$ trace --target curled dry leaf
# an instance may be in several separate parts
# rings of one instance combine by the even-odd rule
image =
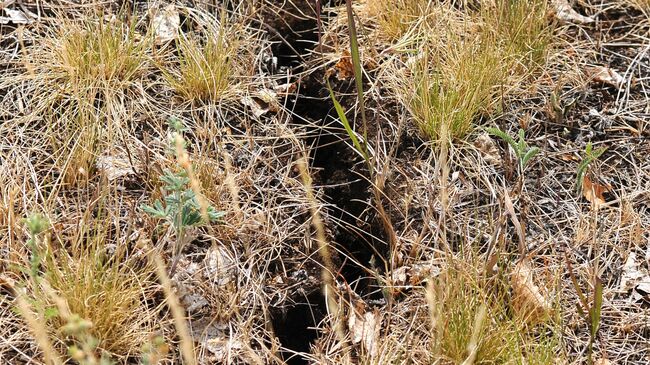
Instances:
[[[552,304],[546,299],[545,294],[533,281],[533,271],[530,262],[524,259],[517,264],[511,274],[511,283],[513,291],[513,306],[518,315],[526,320],[527,323],[534,324],[544,320],[552,311]]]
[[[359,316],[355,310],[351,308],[348,320],[348,325],[352,338],[352,343],[355,344],[362,343],[363,348],[373,357],[377,355],[378,349],[378,342],[380,328],[378,318],[378,314],[374,312],[366,312],[363,316]]]
[[[480,151],[483,157],[486,162],[492,165],[501,165],[501,159],[499,151],[496,145],[493,140],[488,133],[484,133],[479,135],[474,142],[474,146]]]
[[[391,272],[391,280],[392,285],[401,286],[402,286],[406,285],[408,276],[408,272],[411,268],[408,266],[401,266]]]
[[[0,24],[9,24],[20,25],[29,24],[34,21],[23,12],[19,10],[5,8],[1,10],[3,10],[9,17],[0,16]]]
[[[297,89],[296,83],[294,82],[291,82],[279,85],[278,85],[274,87],[274,91],[279,95],[284,96],[294,93]]]
[[[575,11],[569,4],[567,0],[553,0],[552,3],[554,15],[560,20],[565,22],[579,24],[585,24],[594,22],[596,20],[592,17],[588,16],[584,16]]]
[[[205,274],[210,281],[219,286],[222,286],[227,284],[234,280],[237,270],[235,257],[223,247],[217,246],[213,246],[206,255],[205,263]]]
[[[277,98],[277,94],[274,90],[264,89],[263,90],[259,90],[253,95],[248,95],[241,98],[240,101],[243,105],[250,107],[252,112],[254,116],[258,118],[270,112],[274,113],[279,111],[280,107]]]
[[[351,56],[348,50],[344,50],[339,60],[334,67],[336,77],[340,80],[347,80],[354,77],[354,69]]]
[[[178,35],[180,24],[180,16],[177,8],[172,3],[161,10],[156,8],[150,9],[151,26],[154,30],[155,36],[155,42],[157,45],[161,45],[175,39]]]
[[[626,293],[632,290],[630,298],[634,303],[641,300],[650,300],[650,274],[647,269],[642,268],[637,260],[636,254],[635,252],[631,252],[626,261],[623,268],[619,290],[622,292]]]
[[[134,168],[129,161],[127,156],[119,154],[115,155],[103,154],[98,157],[95,164],[98,171],[105,175],[109,182],[130,175],[134,174]]]
[[[178,266],[175,274],[173,278],[171,278],[177,291],[177,295],[186,311],[191,314],[197,314],[202,312],[209,307],[209,302],[202,292],[197,287],[197,280],[202,279],[202,269],[198,263],[192,262],[182,257],[178,262]]]
[[[441,271],[439,267],[430,262],[423,261],[409,265],[402,266],[392,271],[391,276],[391,284],[394,286],[407,288],[420,285],[426,280],[439,275]]]
[[[618,89],[623,88],[626,82],[624,77],[619,74],[616,70],[607,67],[601,66],[596,66],[588,69],[589,74],[593,80],[616,87]]]
[[[650,276],[647,271],[645,273],[640,267],[635,252],[631,252],[628,257],[624,265],[622,273],[620,285],[619,287],[621,291],[626,292],[631,289],[632,289],[641,281],[645,278],[646,280],[650,280]]]
[[[605,203],[604,193],[612,190],[612,187],[609,185],[604,185],[594,181],[590,178],[588,174],[584,175],[582,185],[583,195],[596,209]]]

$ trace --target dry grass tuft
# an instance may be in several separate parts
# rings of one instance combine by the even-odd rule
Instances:
[[[409,57],[403,65],[387,66],[403,70],[386,73],[386,82],[393,87],[395,93],[414,117],[423,134],[435,140],[448,137],[440,133],[448,133],[452,139],[465,137],[479,117],[491,111],[497,102],[511,87],[531,77],[532,73],[545,62],[546,54],[551,38],[551,29],[546,16],[546,1],[521,1],[515,0],[481,4],[479,10],[458,10],[451,4],[444,3],[435,5],[422,1],[417,6],[432,15],[428,17],[421,18],[402,34],[401,43],[415,45],[423,50]],[[397,19],[393,20],[399,24],[409,24]],[[383,30],[381,21],[378,32],[392,30]],[[392,13],[383,13],[385,18]]]
[[[135,24],[124,22],[114,17],[110,19],[101,16],[98,20],[89,17],[82,20],[56,19],[56,25],[31,39],[20,61],[28,72],[10,79],[2,80],[16,97],[27,103],[28,107],[17,106],[18,118],[11,122],[19,125],[23,123],[35,124],[40,127],[39,133],[44,143],[44,147],[55,161],[55,167],[65,184],[74,185],[86,181],[93,172],[94,163],[99,151],[108,147],[106,143],[115,139],[130,116],[126,105],[139,98],[139,80],[147,69],[151,38],[137,33]]]
[[[154,268],[148,262],[144,253],[130,251],[120,237],[114,237],[112,232],[119,232],[110,220],[109,212],[104,205],[110,195],[104,195],[97,201],[98,205],[87,210],[78,212],[78,220],[84,224],[70,224],[66,222],[54,222],[48,232],[32,236],[28,242],[29,253],[21,264],[24,269],[13,269],[9,274],[16,278],[30,272],[29,278],[19,279],[14,285],[14,289],[21,292],[19,300],[26,300],[27,306],[21,306],[21,314],[27,318],[33,317],[38,321],[40,330],[29,324],[30,330],[41,334],[41,342],[49,341],[63,360],[75,359],[110,358],[125,363],[129,360],[143,355],[143,346],[150,342],[153,333],[162,333],[166,326],[161,316],[162,306],[151,304],[158,290]]]
[[[449,51],[443,59],[432,59],[428,56],[421,57],[413,62],[412,78],[401,78],[397,87],[398,95],[405,98],[404,103],[425,135],[435,140],[446,138],[443,134],[443,126],[452,138],[460,138],[468,133],[477,117],[488,109],[495,100],[496,86],[502,79],[499,71],[501,59],[491,50],[484,47],[470,47],[464,46]],[[431,54],[425,50],[425,55]]]
[[[552,47],[555,25],[548,15],[547,1],[502,0],[493,2],[474,2],[460,4],[452,1],[434,2],[423,0],[400,0],[396,1],[369,1],[355,7],[364,28],[360,42],[366,58],[373,58],[369,63],[376,63],[373,82],[386,87],[390,95],[409,112],[425,138],[436,140],[447,138],[447,134],[453,139],[464,137],[481,117],[497,114],[500,100],[512,94],[526,92],[521,84],[528,83],[530,88],[535,84],[534,80],[546,64],[548,52]],[[345,38],[343,22],[339,18],[330,28],[330,37]]]
[[[96,21],[86,19],[80,22],[64,21],[59,25],[57,31],[47,41],[45,48],[50,62],[41,64],[47,69],[43,72],[49,73],[65,85],[64,89],[69,91],[98,89],[102,90],[121,89],[135,79],[145,66],[147,59],[147,50],[151,45],[149,37],[140,35],[136,30],[136,24],[132,23],[128,24],[114,18],[109,20],[101,17]]]
[[[221,10],[219,17],[205,13],[188,10],[188,17],[200,27],[196,34],[188,35],[181,35],[177,41],[178,56],[169,60],[178,64],[178,68],[169,65],[163,66],[163,72],[166,80],[173,89],[186,100],[195,101],[219,101],[232,98],[243,93],[255,71],[253,67],[256,55],[260,50],[255,48],[260,44],[259,34],[248,28],[225,11]]]
[[[473,265],[474,259],[457,257],[438,261],[436,265],[441,267],[439,273],[428,277],[426,286],[414,286],[396,305],[380,308],[373,312],[382,328],[376,334],[364,332],[363,337],[374,336],[370,342],[376,347],[372,352],[359,345],[353,347],[354,354],[362,363],[375,364],[393,364],[409,362],[415,364],[447,363],[454,364],[504,364],[517,363],[556,364],[560,359],[561,335],[549,320],[535,327],[529,327],[523,319],[513,314],[509,283],[506,277],[485,278],[481,265]],[[327,332],[314,353],[315,360],[330,364],[347,363],[344,347],[333,333]],[[345,306],[359,309],[361,305],[354,300]],[[360,316],[351,308],[347,316]],[[429,266],[431,262],[421,264]]]

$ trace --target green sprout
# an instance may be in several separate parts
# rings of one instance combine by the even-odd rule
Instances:
[[[591,142],[588,142],[585,148],[585,152],[583,156],[583,159],[579,165],[577,170],[576,183],[576,191],[580,192],[582,185],[583,180],[589,166],[591,164],[601,156],[606,150],[606,148],[599,148],[594,150]]]
[[[530,147],[525,140],[525,133],[523,129],[520,129],[518,133],[518,141],[516,141],[509,135],[503,131],[497,128],[486,128],[487,132],[492,135],[496,136],[507,142],[514,151],[517,158],[519,162],[520,171],[523,172],[528,162],[536,155],[540,152],[540,149],[536,147]]]

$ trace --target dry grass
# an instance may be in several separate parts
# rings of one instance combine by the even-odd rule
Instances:
[[[147,67],[147,58],[150,45],[150,37],[136,33],[136,24],[126,23],[116,18],[110,20],[100,17],[77,20],[62,20],[32,40],[33,44],[25,49],[22,59],[17,61],[24,66],[27,72],[14,78],[3,80],[16,96],[29,102],[27,108],[19,106],[19,117],[13,123],[26,123],[39,125],[44,148],[51,152],[51,156],[55,161],[54,166],[65,184],[73,185],[83,182],[92,173],[95,160],[99,152],[111,145],[105,142],[117,139],[125,120],[130,118],[125,104],[130,102],[124,99],[134,98],[138,93],[138,81]]]
[[[10,71],[1,77],[2,100],[0,221],[3,233],[0,243],[8,254],[1,263],[5,267],[29,267],[22,218],[37,210],[49,216],[52,237],[38,270],[51,292],[38,285],[28,285],[32,316],[43,324],[48,342],[53,345],[62,361],[91,361],[72,346],[87,354],[104,355],[119,363],[132,363],[144,358],[157,358],[166,363],[177,363],[181,359],[169,308],[152,264],[146,259],[150,255],[166,258],[172,235],[147,217],[139,208],[160,196],[158,178],[165,167],[173,168],[165,125],[169,116],[179,117],[189,127],[187,147],[205,195],[229,217],[224,223],[189,233],[192,238],[172,282],[186,318],[194,344],[183,339],[183,349],[194,348],[198,362],[278,363],[279,346],[269,322],[269,308],[297,295],[291,273],[304,265],[316,245],[306,241],[302,228],[309,227],[309,203],[295,163],[304,156],[305,147],[297,136],[304,132],[290,129],[279,101],[271,100],[276,79],[259,73],[262,51],[268,51],[269,42],[249,28],[247,10],[243,5],[223,15],[183,8],[179,9],[188,19],[181,39],[162,47],[155,45],[145,17],[131,24],[123,14],[98,18],[86,13],[75,13],[74,20],[55,16],[39,26],[39,32],[25,32],[22,39],[26,46],[23,53],[3,54],[3,63]],[[3,317],[3,324],[14,333],[0,340],[0,356],[5,359],[38,360],[42,355],[31,335],[36,328],[16,315]],[[252,119],[239,103],[239,98],[249,94],[254,101],[258,90],[266,92],[264,101],[275,106],[269,114]],[[11,313],[15,295],[3,292],[2,313]],[[25,279],[20,271],[12,272],[7,279],[19,286]],[[59,315],[43,321],[46,311],[50,316],[54,307],[61,308]],[[319,281],[312,275],[305,286],[317,288]],[[303,252],[299,260],[287,253]]]
[[[177,41],[178,55],[173,61],[178,63],[178,68],[169,68],[165,64],[163,71],[166,80],[177,93],[188,101],[219,101],[233,98],[239,95],[246,87],[241,84],[251,82],[247,78],[253,77],[255,58],[259,50],[251,47],[260,43],[259,34],[246,27],[222,12],[220,17],[189,10],[188,15],[190,20],[196,23],[200,30],[191,36],[181,35]]]
[[[507,364],[518,363],[555,364],[562,361],[560,356],[561,336],[551,320],[533,327],[527,325],[524,318],[513,315],[512,297],[509,293],[510,285],[506,278],[500,277],[486,278],[479,263],[468,257],[459,257],[418,263],[432,269],[432,275],[423,286],[417,285],[405,292],[398,305],[384,311],[374,311],[360,304],[361,299],[354,299],[345,305],[348,317],[359,316],[364,312],[373,314],[382,329],[377,332],[368,327],[363,333],[361,343],[352,342],[352,357],[368,364],[399,364],[403,363],[422,364],[440,363],[445,364],[473,363],[478,364]],[[314,361],[330,364],[351,363],[345,350],[345,345],[329,331],[319,343],[316,348]],[[359,327],[349,327],[350,333],[359,333]],[[367,347],[367,338],[371,338],[372,348]],[[344,297],[355,298],[354,294],[348,293]]]
[[[321,92],[317,71],[339,61],[348,44],[344,10],[324,25],[324,53],[301,55],[319,68],[295,75],[287,67],[274,68],[272,55],[288,40],[310,37],[302,28],[291,34],[283,16],[275,25],[283,39],[255,20],[259,7],[280,14],[285,7],[260,1],[231,3],[229,8],[178,8],[184,21],[177,40],[157,45],[147,16],[138,8],[134,17],[108,10],[92,13],[78,7],[33,5],[48,15],[22,28],[3,27],[0,85],[0,363],[91,363],[105,356],[121,364],[153,362],[284,364],[278,319],[319,291],[326,277],[328,307],[314,305],[312,314],[326,313],[309,353],[297,354],[316,363],[413,364],[547,364],[588,362],[589,324],[575,309],[580,300],[568,270],[585,293],[593,293],[596,276],[605,284],[601,325],[594,343],[594,356],[618,363],[645,363],[649,330],[646,295],[637,278],[647,273],[649,175],[647,133],[647,23],[639,13],[620,15],[621,2],[571,2],[579,12],[599,18],[594,24],[556,24],[548,15],[547,1],[480,1],[370,0],[354,4],[359,27],[369,132],[368,145],[373,156],[378,200],[352,194],[365,170],[339,148],[323,170],[304,165],[311,146],[340,135],[343,129],[320,125],[318,111],[327,109],[326,101],[306,99]],[[140,208],[165,194],[158,180],[165,168],[178,168],[169,148],[168,117],[176,117],[189,127],[184,134],[189,165],[207,202],[226,214],[224,221],[189,230],[175,275],[165,278],[175,236],[169,226],[149,218]],[[608,149],[589,172],[614,186],[599,210],[574,190],[576,170],[587,141]],[[519,181],[508,150],[475,127],[490,120],[512,135],[522,127],[528,143],[541,149]],[[613,66],[631,82],[617,89],[593,82],[587,67],[601,64]],[[36,211],[46,216],[50,227],[32,245],[23,219]],[[327,203],[329,190],[350,199],[345,204],[361,206],[358,216]],[[390,257],[383,257],[387,239],[377,217],[382,210],[395,236]],[[295,5],[293,21],[310,23],[308,2]],[[303,93],[295,116],[286,108],[294,99],[291,88]],[[352,121],[354,98],[338,93]],[[375,254],[371,264],[354,255],[355,249]],[[319,260],[326,240],[329,244],[330,263]],[[335,88],[346,89],[350,80],[336,80]],[[352,278],[340,274],[351,268],[361,274]],[[529,276],[516,276],[523,261]]]
[[[501,70],[501,59],[493,52],[483,47],[459,47],[459,49],[451,49],[443,60],[430,60],[428,53],[413,62],[412,77],[398,79],[401,85],[397,86],[397,93],[408,98],[404,101],[425,136],[436,140],[448,138],[444,133],[453,138],[458,138],[467,134],[471,129],[474,121],[494,103],[498,85],[503,80]]]
[[[545,328],[531,331],[512,311],[489,322],[505,334],[503,355],[496,363],[537,361],[541,363],[586,363],[589,338],[587,321],[576,313],[577,291],[568,279],[566,253],[579,278],[581,289],[593,294],[594,276],[600,276],[606,283],[605,300],[601,330],[593,357],[641,363],[648,350],[635,349],[647,335],[647,326],[637,326],[648,317],[640,310],[641,301],[622,303],[634,291],[617,291],[622,267],[631,247],[625,234],[630,227],[614,218],[618,215],[630,218],[630,206],[642,221],[648,219],[646,208],[638,196],[647,196],[647,185],[631,182],[645,177],[639,153],[646,151],[644,134],[646,110],[640,107],[647,93],[629,84],[619,90],[606,90],[589,80],[588,65],[605,63],[603,54],[623,62],[609,65],[647,81],[647,68],[639,64],[647,55],[646,40],[632,41],[634,51],[620,52],[617,47],[645,32],[646,26],[633,16],[606,36],[614,43],[597,50],[588,41],[600,26],[559,25],[547,15],[548,3],[511,1],[471,3],[467,8],[460,4],[405,1],[386,2],[368,1],[355,8],[362,26],[362,56],[366,62],[366,87],[372,117],[378,128],[371,145],[376,162],[391,172],[383,189],[399,242],[401,265],[389,267],[377,286],[390,291],[390,281],[406,272],[408,294],[375,306],[382,315],[378,354],[373,355],[359,342],[352,352],[367,363],[403,363],[462,362],[468,359],[467,347],[474,331],[478,304],[471,301],[494,292],[481,285],[481,275],[444,276],[441,303],[440,319],[457,318],[457,331],[440,335],[448,351],[434,352],[429,341],[436,335],[423,325],[430,318],[420,310],[425,299],[410,275],[420,265],[453,270],[451,262],[431,264],[453,252],[469,252],[467,242],[480,242],[479,257],[488,262],[487,253],[496,249],[504,263],[496,271],[504,276],[522,256],[531,259],[536,268],[532,279],[550,290],[544,298],[552,300],[557,311]],[[617,166],[605,169],[622,181],[604,216],[592,212],[584,198],[572,189],[580,157],[570,161],[567,155],[580,155],[588,140],[598,140],[616,150],[610,158]],[[509,150],[502,150],[494,140],[484,145],[484,134],[472,126],[488,119],[508,128],[512,135],[520,128],[526,129],[526,140],[543,150],[526,173],[522,190],[518,193]],[[341,8],[339,18],[333,22],[325,39],[334,39],[325,60],[339,59],[346,46],[345,13]],[[315,360],[328,363],[343,363],[343,345],[324,328],[325,340],[317,346]],[[408,144],[402,152],[398,138],[417,139],[417,135],[439,140],[447,127],[453,137],[462,137],[469,142],[456,139],[444,154],[435,149],[436,143]],[[599,128],[581,121],[589,110],[602,110],[613,124]],[[603,17],[619,5],[610,2],[577,7],[579,12]],[[563,118],[557,119],[539,107],[552,104],[552,97],[560,98]],[[523,228],[522,237],[508,225],[514,215]],[[507,212],[503,195],[514,198],[513,215]],[[574,97],[584,104],[575,111],[569,105]],[[625,208],[617,205],[628,199],[635,201]],[[610,343],[626,347],[617,354]],[[625,164],[614,155],[630,155]],[[502,277],[501,288],[510,285],[508,277]],[[467,291],[454,291],[459,280]],[[625,326],[616,326],[617,318],[624,318]],[[497,308],[510,300],[496,301]],[[464,266],[472,262],[462,255]],[[403,7],[395,14],[387,10]],[[373,268],[365,267],[372,278]],[[496,303],[482,300],[489,307]],[[477,342],[490,343],[489,337]]]
[[[406,105],[424,134],[435,140],[448,137],[440,134],[443,129],[453,139],[465,136],[479,117],[488,113],[503,96],[508,93],[512,86],[531,78],[532,74],[545,63],[547,49],[551,39],[551,27],[548,23],[546,1],[503,1],[481,4],[480,10],[456,10],[453,3],[432,4],[426,1],[410,2],[408,7],[419,8],[423,16],[417,17],[418,22],[406,22],[397,15],[391,21],[379,22],[377,33],[393,33],[392,23],[409,25],[396,43],[405,44],[420,50],[406,59],[405,64],[386,65],[391,71],[385,73],[385,82],[392,86],[397,97]],[[395,14],[386,9],[377,10],[382,20]],[[380,5],[371,2],[368,6],[372,10]]]
[[[80,218],[86,223],[56,235],[51,243],[43,247],[41,270],[43,283],[32,282],[25,294],[37,311],[50,311],[55,308],[57,314],[51,314],[43,320],[51,339],[59,348],[61,354],[65,354],[69,346],[88,339],[72,336],[61,329],[71,321],[71,314],[89,322],[89,328],[83,331],[83,336],[92,336],[97,342],[98,353],[105,353],[116,359],[140,356],[141,349],[135,344],[146,344],[153,333],[160,333],[163,329],[160,319],[161,308],[148,306],[158,288],[153,269],[147,262],[146,256],[128,254],[125,247],[115,247],[110,236],[111,225],[100,214],[95,220],[90,215],[92,211],[80,212]],[[111,246],[116,252],[106,252]],[[45,283],[49,290],[44,290]],[[44,240],[43,245],[50,241]]]

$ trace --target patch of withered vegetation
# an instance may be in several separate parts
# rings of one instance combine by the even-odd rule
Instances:
[[[118,362],[179,363],[182,353],[185,363],[280,363],[280,344],[273,333],[270,308],[285,308],[320,288],[320,273],[311,257],[318,249],[311,236],[309,207],[322,208],[316,199],[309,202],[297,165],[307,157],[301,128],[292,125],[277,90],[279,80],[267,70],[266,60],[271,58],[269,41],[249,24],[252,9],[243,3],[227,9],[220,6],[211,10],[160,5],[159,11],[113,13],[105,7],[100,13],[74,10],[15,31],[12,37],[19,52],[3,53],[2,93],[0,123],[0,212],[2,259],[2,289],[3,335],[0,345],[1,358],[19,361],[98,361],[103,357]],[[166,170],[178,171],[189,166],[193,172],[192,189],[225,215],[221,220],[200,228],[189,228],[179,263],[171,279],[171,292],[159,264],[172,263],[176,237],[172,226],[150,218],[141,208],[168,194],[160,180]],[[173,117],[182,125],[187,161],[176,160],[167,121]],[[35,213],[42,215],[37,221],[50,228],[31,234],[25,218]],[[189,342],[186,336],[178,320],[189,323]]]
[[[343,341],[338,340],[328,331],[315,347],[314,361],[320,363],[342,364],[355,363],[353,359],[363,359],[364,363],[377,364],[410,362],[416,364],[447,363],[524,363],[547,364],[559,361],[556,352],[560,339],[549,327],[550,309],[530,299],[515,299],[522,291],[539,290],[536,286],[525,284],[523,289],[514,279],[511,285],[507,276],[487,277],[481,264],[473,257],[460,255],[426,261],[394,271],[393,284],[384,288],[403,293],[394,297],[397,301],[384,307],[372,308],[348,286],[340,286],[346,320],[349,336]],[[541,311],[543,315],[533,323],[524,316],[517,315],[523,302]],[[388,297],[396,294],[385,291]]]
[[[382,2],[368,1],[355,6],[364,79],[370,125],[369,148],[384,177],[385,211],[389,211],[398,244],[398,259],[384,257],[380,264],[361,264],[386,302],[370,296],[359,299],[370,306],[353,321],[359,329],[381,322],[377,344],[392,335],[404,341],[414,332],[412,327],[395,328],[367,314],[377,309],[386,317],[394,315],[410,325],[423,323],[421,318],[400,311],[415,297],[412,291],[395,290],[394,283],[411,289],[423,286],[409,281],[413,267],[451,253],[478,251],[489,273],[499,275],[510,291],[508,318],[534,328],[536,320],[544,318],[551,343],[543,363],[601,361],[643,362],[648,350],[641,344],[647,341],[647,263],[638,258],[648,251],[649,234],[639,227],[649,221],[647,171],[647,68],[643,64],[648,58],[646,17],[616,2],[576,4],[564,2],[522,2],[514,1],[447,3],[408,1]],[[332,21],[323,39],[330,52],[323,55],[339,80],[351,80],[346,8],[336,8],[340,15]],[[320,359],[346,362],[344,355],[381,363],[376,353],[364,352],[363,341],[354,342],[355,331],[350,328],[348,348],[332,337],[319,345]],[[476,125],[496,125],[512,139],[491,136]],[[545,338],[520,336],[528,329],[517,328],[523,345],[542,346]],[[524,164],[520,157],[527,146],[541,151]],[[504,13],[490,13],[492,6],[511,13],[515,21],[501,22]],[[424,119],[436,121],[433,134],[422,127]],[[471,336],[464,339],[466,352],[460,362],[469,360]],[[471,64],[485,55],[493,56],[492,62]],[[535,3],[540,7],[527,11],[517,11]],[[595,48],[594,37],[607,42]],[[394,16],[384,9],[401,10]],[[432,331],[421,337],[430,341]],[[417,32],[417,28],[441,31]],[[431,137],[443,143],[427,143]],[[464,329],[471,334],[473,324]]]

